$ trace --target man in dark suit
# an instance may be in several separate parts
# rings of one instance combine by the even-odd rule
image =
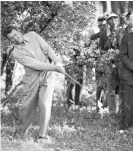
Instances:
[[[124,35],[121,45],[120,54],[119,56],[122,63],[122,65],[120,75],[120,91],[122,104],[121,121],[121,129],[126,129],[131,126],[133,125],[133,12],[129,12],[126,17],[127,17],[127,24],[130,29],[130,32]]]

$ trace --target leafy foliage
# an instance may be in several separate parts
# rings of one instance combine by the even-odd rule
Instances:
[[[21,28],[21,30],[25,33],[30,31],[33,30],[39,33],[43,32],[43,31],[53,18],[57,15],[58,11],[62,4],[62,2],[47,2],[43,1],[33,2],[22,1],[18,2],[2,2],[2,14],[1,12],[2,20],[2,28],[3,30],[5,26],[10,24],[14,24]]]
[[[70,46],[73,41],[73,37],[80,32],[85,29],[88,25],[91,26],[93,25],[93,21],[95,17],[94,12],[96,11],[95,2],[71,2],[67,4],[68,3],[62,2],[2,2],[2,31],[5,29],[6,25],[13,24],[15,24],[22,29],[24,33],[33,30],[37,32],[38,33],[42,33],[43,29],[45,29],[44,34],[46,39],[50,39],[54,43],[58,42],[56,45],[56,49],[66,51],[62,48]],[[51,17],[52,22],[47,22],[49,21]]]
[[[80,50],[84,48],[85,36],[81,33],[87,29],[88,28],[94,25],[95,14],[97,2],[63,2],[44,2],[39,1],[37,2],[33,2],[21,1],[19,2],[2,2],[1,5],[2,11],[1,9],[2,25],[2,53],[5,53],[5,51],[10,44],[6,45],[5,42],[6,41],[4,36],[3,35],[3,31],[7,25],[12,24],[16,25],[17,26],[25,33],[33,30],[42,35],[42,37],[46,39],[57,53],[60,54],[65,64],[68,64],[72,62],[71,57],[72,54],[74,53],[73,50],[74,47],[77,46],[81,49]],[[4,61],[3,57],[2,59],[2,63]],[[83,58],[83,59],[85,63],[84,57]]]

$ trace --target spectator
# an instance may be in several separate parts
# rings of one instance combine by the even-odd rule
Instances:
[[[122,63],[122,65],[120,75],[120,91],[122,104],[121,119],[121,124],[120,129],[124,130],[128,128],[133,125],[133,12],[129,12],[126,16],[127,20],[127,24],[130,29],[130,32],[124,35],[123,39],[122,40],[120,52],[120,59]]]
[[[99,17],[97,21],[98,21],[98,24],[99,32],[95,34],[90,37],[91,40],[95,40],[95,39],[99,38],[99,42],[98,46],[101,48],[103,48],[103,46],[106,41],[106,34],[107,26],[106,17],[104,16],[100,17]]]
[[[116,100],[115,98],[116,94],[119,94],[119,66],[120,62],[117,57],[110,62],[109,69],[109,74],[107,76],[108,80],[107,85],[107,106],[108,104],[110,114],[116,114]],[[123,35],[124,31],[124,29],[120,27],[119,26],[119,18],[116,14],[112,13],[110,13],[107,18],[107,23],[109,27],[107,29],[106,35],[107,36],[103,35],[104,39],[106,36],[106,43],[105,43],[103,48],[108,51],[110,49],[119,50],[120,48],[121,39]]]
[[[99,32],[95,34],[93,34],[90,38],[91,40],[95,40],[99,38],[99,42],[98,47],[101,48],[103,47],[104,42],[106,39],[107,38],[103,39],[105,38],[101,38],[101,32],[104,36],[104,33],[106,35],[107,24],[106,21],[106,16],[102,15],[103,16],[99,17],[97,21],[98,23]],[[98,85],[97,83],[96,94],[96,100],[97,112],[99,110],[98,103],[99,98],[100,100],[101,91],[102,91],[104,87],[103,84]],[[95,75],[96,73],[96,80],[98,80],[104,73],[100,71],[97,70],[97,67],[95,71],[96,71]]]
[[[81,95],[81,91],[82,89],[80,85],[76,83],[72,80],[69,77],[67,80],[68,84],[67,85],[67,104],[69,108],[72,105],[70,104],[81,105],[81,101],[80,97]],[[75,54],[71,57],[73,61],[73,62],[72,66],[69,67],[68,72],[74,79],[82,85],[83,83],[83,65],[78,62],[78,58],[80,55],[80,51],[78,47],[74,48],[73,50]],[[75,93],[73,97],[72,92],[73,88],[75,88]]]
[[[90,37],[91,40],[96,40],[94,39],[100,38],[100,32],[107,30],[106,29],[106,25],[107,27],[106,22],[106,18],[104,17],[99,17],[97,21],[98,23],[99,32],[95,34]]]

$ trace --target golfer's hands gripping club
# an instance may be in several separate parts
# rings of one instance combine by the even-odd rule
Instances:
[[[55,71],[61,73],[66,74],[66,73],[65,69],[61,63],[57,63],[55,66]]]

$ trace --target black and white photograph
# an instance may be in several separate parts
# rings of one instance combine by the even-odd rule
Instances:
[[[0,108],[1,120],[1,141],[0,145],[1,151],[133,151],[133,1],[3,1],[0,2],[1,33],[0,68],[0,96],[1,104]]]

